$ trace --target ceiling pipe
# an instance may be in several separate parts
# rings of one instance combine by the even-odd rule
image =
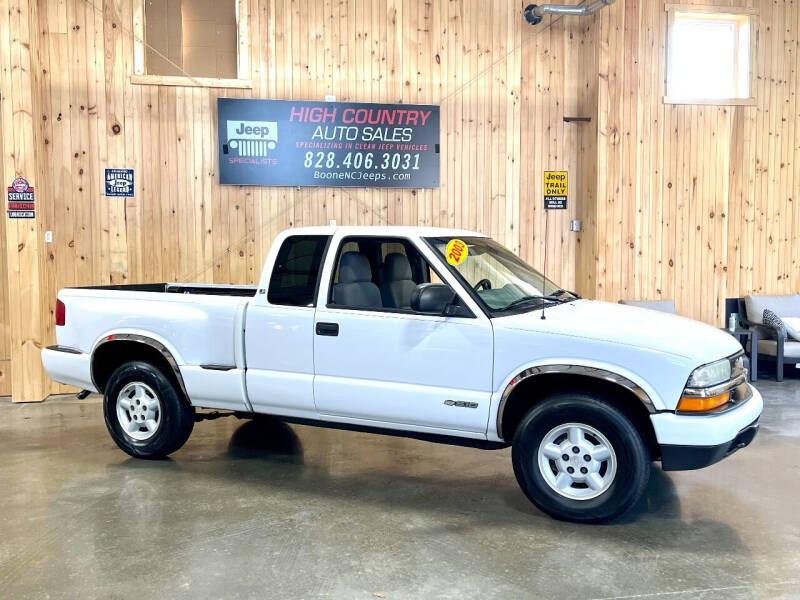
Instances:
[[[550,4],[538,5],[532,4],[527,6],[524,11],[524,15],[527,22],[532,25],[540,23],[546,14],[564,15],[573,16],[585,16],[593,14],[605,6],[613,4],[616,0],[596,0],[590,4],[584,5],[558,5]]]

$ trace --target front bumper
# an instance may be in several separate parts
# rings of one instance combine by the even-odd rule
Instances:
[[[661,445],[662,465],[663,470],[668,471],[700,469],[720,461],[736,451],[749,445],[757,433],[759,425],[757,420],[740,431],[732,441],[712,446],[697,446]]]
[[[751,388],[752,396],[745,402],[733,409],[723,413],[703,415],[676,414],[672,412],[653,414],[651,418],[662,455],[662,466],[664,470],[687,470],[701,468],[715,463],[750,443],[757,433],[759,417],[763,409],[763,401],[761,395],[755,388]]]

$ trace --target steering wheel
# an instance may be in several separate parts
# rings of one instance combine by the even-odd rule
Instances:
[[[491,281],[485,278],[477,282],[473,287],[474,291],[480,291],[481,288],[485,290],[490,290],[492,287]]]

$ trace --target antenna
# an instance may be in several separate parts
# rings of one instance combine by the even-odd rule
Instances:
[[[545,214],[545,232],[544,241],[545,245],[544,252],[544,262],[542,274],[542,279],[541,292],[542,296],[545,296],[545,283],[547,263],[548,232],[549,212],[545,206],[544,210]],[[544,320],[546,319],[545,314],[545,302],[543,302],[542,307],[541,319]]]

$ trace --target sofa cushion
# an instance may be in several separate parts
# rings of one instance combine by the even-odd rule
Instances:
[[[777,354],[777,341],[773,340],[758,340],[758,353],[775,357]],[[784,344],[784,358],[787,358],[800,360],[800,342],[790,341]]]
[[[676,312],[675,306],[673,300],[659,300],[645,301],[623,300],[619,300],[620,304],[639,307],[658,311],[668,313],[675,314]]]
[[[780,317],[800,317],[800,294],[794,294],[792,295],[751,295],[745,296],[745,306],[748,320],[753,323],[759,324],[763,324],[763,315],[764,309],[768,309],[772,311]]]
[[[800,317],[783,317],[782,321],[789,337],[797,341],[800,341]]]
[[[777,332],[777,339],[783,339],[785,342],[788,338],[787,333],[787,329],[781,318],[769,309],[764,309],[762,319],[763,324],[768,327]],[[769,336],[772,338],[775,336]]]

